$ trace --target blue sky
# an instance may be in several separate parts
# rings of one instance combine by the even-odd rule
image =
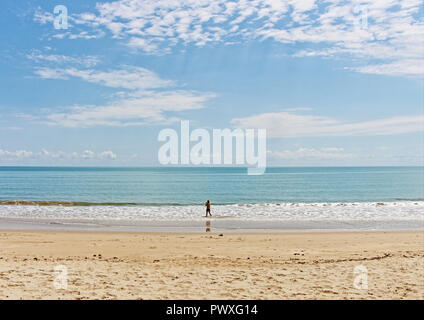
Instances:
[[[423,165],[424,147],[424,100],[423,83],[424,27],[422,2],[413,0],[403,1],[222,1],[218,0],[146,1],[125,0],[111,1],[23,1],[2,0],[1,4],[0,63],[0,165],[76,165],[133,166],[158,165],[157,152],[161,144],[156,137],[162,128],[179,128],[179,120],[190,120],[193,128],[266,128],[268,135],[268,165]],[[56,29],[54,8],[64,4],[68,11],[68,29]]]

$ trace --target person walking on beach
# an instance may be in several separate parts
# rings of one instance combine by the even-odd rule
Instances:
[[[207,218],[208,214],[211,216],[212,216],[210,210],[210,202],[208,199],[206,203],[205,202],[206,210],[206,216]]]

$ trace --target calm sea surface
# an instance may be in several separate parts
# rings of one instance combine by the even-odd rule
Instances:
[[[9,205],[0,205],[0,227],[9,228],[44,228],[88,228],[112,230],[124,230],[198,231],[203,229],[228,230],[248,231],[287,230],[354,230],[424,229],[424,171],[422,167],[357,167],[307,168],[268,168],[265,174],[260,176],[249,176],[244,168],[24,168],[2,167],[0,171],[0,200],[57,201],[84,202],[69,206]],[[204,201],[211,200],[213,217],[205,222],[204,213]]]
[[[347,167],[275,168],[268,168],[265,174],[260,176],[248,176],[245,168],[46,168],[0,167],[0,200],[37,200],[60,201],[79,201],[97,203],[132,203],[142,205],[192,205],[202,203],[208,199],[215,204],[277,203],[292,202],[300,203],[355,202],[422,201],[424,197],[424,169],[420,167]]]

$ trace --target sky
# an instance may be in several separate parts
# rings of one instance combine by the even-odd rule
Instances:
[[[267,166],[357,166],[424,165],[424,11],[422,1],[410,0],[401,1],[383,0],[371,1],[259,0],[117,0],[113,1],[91,0],[1,0],[0,8],[0,165],[83,166],[158,166],[158,149],[164,143],[158,141],[158,133],[165,128],[180,129],[180,120],[190,120],[190,128],[221,129],[267,129]],[[66,22],[63,10],[54,11],[60,4],[66,8]]]

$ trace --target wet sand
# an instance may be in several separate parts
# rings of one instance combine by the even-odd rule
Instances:
[[[71,231],[33,231],[5,230],[0,232],[0,299],[424,299],[424,231],[417,231],[298,233],[150,233]],[[67,282],[62,281],[64,272],[67,268]]]

